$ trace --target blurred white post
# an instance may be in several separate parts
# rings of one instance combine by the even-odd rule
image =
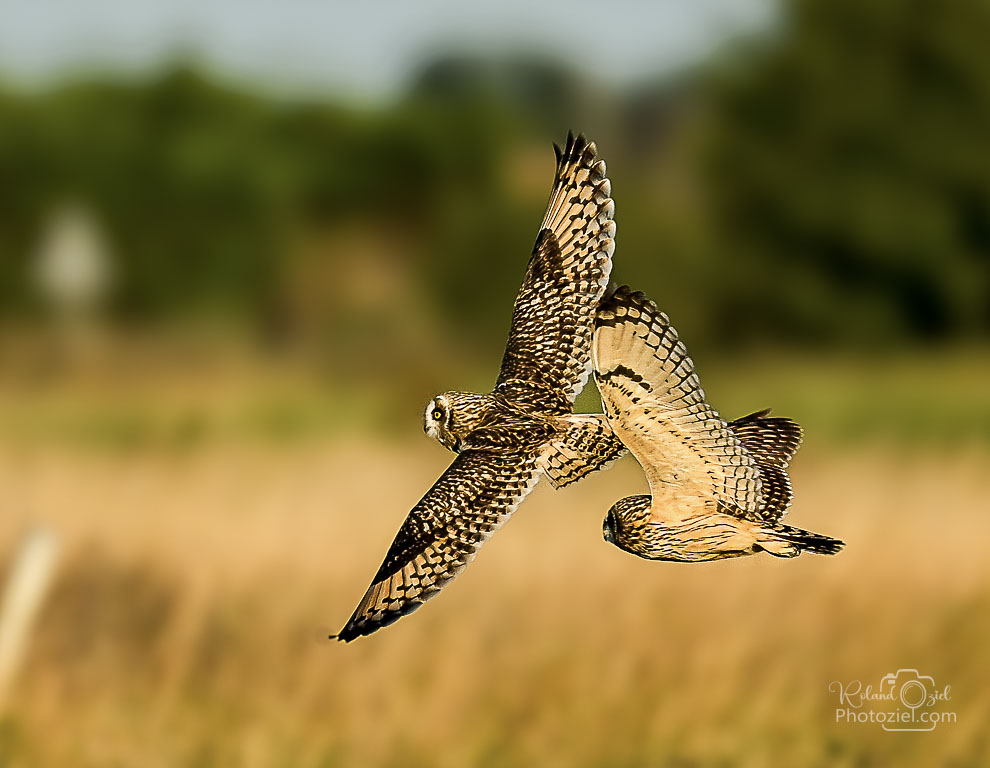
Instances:
[[[112,281],[112,265],[108,247],[95,218],[87,209],[77,204],[66,203],[52,214],[35,257],[35,276],[43,298],[53,314],[62,356],[68,356],[70,362],[78,362],[78,358],[88,356],[97,340],[99,312]]]
[[[53,535],[45,530],[37,529],[29,532],[22,542],[13,563],[0,605],[0,710],[5,709],[10,696],[11,688],[23,659],[25,648],[35,619],[51,582],[57,553],[57,544]]]
[[[64,204],[51,217],[36,256],[36,269],[37,279],[46,299],[59,311],[69,314],[88,314],[98,307],[110,283],[110,262],[106,243],[92,214],[78,204]]]

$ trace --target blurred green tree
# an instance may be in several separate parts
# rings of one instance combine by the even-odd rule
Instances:
[[[990,4],[968,0],[795,0],[786,4],[782,31],[715,69],[709,84],[712,124],[706,177],[712,227],[718,232],[719,264],[727,273],[717,330],[725,338],[789,336],[798,339],[874,343],[898,339],[985,335],[990,328],[990,52]]]
[[[0,93],[0,316],[24,315],[38,308],[29,260],[52,212],[77,199],[95,215],[115,258],[112,309],[118,318],[159,322],[208,312],[268,330],[311,331],[330,339],[360,308],[366,332],[400,340],[416,301],[427,307],[417,322],[448,338],[464,333],[481,356],[498,350],[544,203],[552,165],[548,142],[574,127],[598,139],[614,180],[618,228],[615,279],[646,289],[676,318],[694,350],[757,341],[885,344],[933,337],[986,336],[990,328],[990,159],[983,146],[990,122],[990,6],[965,0],[791,0],[778,32],[682,76],[647,82],[628,92],[609,92],[546,60],[522,57],[501,62],[445,57],[425,66],[401,100],[369,109],[325,101],[278,100],[224,86],[185,65],[146,81],[85,81],[38,93]],[[369,348],[364,336],[352,353]]]

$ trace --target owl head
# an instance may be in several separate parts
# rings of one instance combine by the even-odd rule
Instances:
[[[424,431],[447,448],[456,451],[456,440],[453,440],[449,429],[452,419],[450,404],[443,394],[435,396],[428,404],[424,414]]]
[[[641,534],[649,524],[651,515],[650,508],[651,496],[640,495],[627,497],[620,500],[610,508],[603,522],[603,538],[621,549],[638,554],[637,543]]]
[[[459,392],[445,392],[434,397],[428,404],[424,413],[424,431],[447,448],[455,452],[459,451],[467,437],[476,429],[486,424],[491,418],[493,411],[489,396]]]

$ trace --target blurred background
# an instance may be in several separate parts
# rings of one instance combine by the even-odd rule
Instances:
[[[645,3],[459,4],[175,3],[5,4],[0,31],[0,543],[5,583],[0,618],[0,761],[9,766],[985,765],[988,759],[990,587],[986,482],[990,467],[990,8],[983,0],[717,0]],[[405,515],[451,458],[421,433],[421,408],[438,390],[490,388],[553,175],[553,151],[571,129],[587,133],[608,163],[617,213],[614,279],[646,292],[670,315],[692,353],[711,401],[729,419],[767,406],[805,425],[805,445],[794,462],[792,523],[846,540],[838,557],[757,558],[695,566],[641,562],[601,542],[601,517],[616,499],[646,487],[632,459],[560,493],[541,487],[442,597],[389,629],[345,647],[320,640],[346,621]],[[833,681],[871,683],[907,667],[950,687],[956,720],[925,734],[884,732],[877,724],[836,723]],[[601,408],[590,384],[578,409]]]

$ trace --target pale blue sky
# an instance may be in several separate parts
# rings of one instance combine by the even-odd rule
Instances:
[[[293,90],[335,91],[372,99],[394,93],[423,60],[436,53],[465,52],[546,51],[607,82],[629,82],[684,65],[742,33],[765,28],[771,23],[773,0],[661,0],[630,2],[503,0],[488,5],[461,0],[348,2],[217,0],[0,0],[0,79],[40,85],[81,70],[146,70],[183,52],[192,55],[230,77]]]

